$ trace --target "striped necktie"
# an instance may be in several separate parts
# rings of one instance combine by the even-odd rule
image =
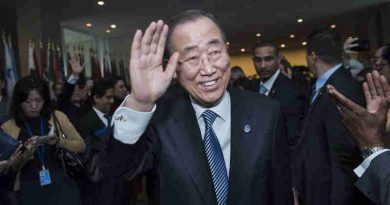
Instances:
[[[218,205],[227,205],[228,183],[228,179],[226,167],[223,155],[222,150],[217,137],[212,128],[212,125],[216,118],[217,114],[210,110],[206,110],[201,115],[205,122],[205,128],[204,145],[209,165],[211,172],[214,188],[216,195]]]

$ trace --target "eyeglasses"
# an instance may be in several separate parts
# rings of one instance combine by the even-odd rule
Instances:
[[[201,54],[190,55],[186,57],[184,57],[184,60],[178,62],[180,64],[187,67],[192,69],[196,69],[200,68],[205,58],[203,53]],[[226,49],[222,48],[221,48],[210,51],[211,52],[207,53],[206,57],[209,63],[213,64],[219,62],[226,54]]]

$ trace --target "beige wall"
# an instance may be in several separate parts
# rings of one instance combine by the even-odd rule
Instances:
[[[254,66],[252,62],[252,57],[250,53],[244,53],[246,54],[241,54],[231,55],[231,66],[240,66],[244,71],[247,76],[251,75],[256,74]],[[305,48],[300,48],[298,49],[286,49],[281,51],[281,52],[291,64],[292,66],[299,65],[307,65],[306,60],[306,53]]]

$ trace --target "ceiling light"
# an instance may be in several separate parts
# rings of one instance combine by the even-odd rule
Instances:
[[[302,45],[305,46],[307,45],[307,42],[302,42]]]
[[[337,28],[336,27],[335,23],[334,25],[333,23],[330,27],[333,29]]]
[[[226,46],[227,44],[229,47],[230,43],[231,42],[226,42]]]
[[[103,1],[98,1],[97,4],[101,6],[102,6],[106,3]]]
[[[115,24],[111,24],[110,27],[114,29],[117,27]]]
[[[298,19],[297,20],[298,23],[302,23],[303,21],[304,20],[300,18]]]
[[[112,30],[108,29],[107,28],[106,33],[111,33],[111,31]]]
[[[256,37],[260,37],[261,35],[261,33],[257,33],[256,36]]]
[[[285,44],[281,44],[280,46],[281,48],[285,48],[287,46]]]
[[[245,52],[247,50],[245,48],[241,48],[241,52]]]
[[[85,26],[88,27],[92,27],[92,24],[90,23],[86,23]]]
[[[295,35],[294,34],[290,34],[289,38],[290,37],[291,38],[295,38]]]

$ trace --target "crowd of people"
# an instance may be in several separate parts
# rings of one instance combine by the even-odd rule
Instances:
[[[388,181],[389,172],[388,159],[390,124],[387,119],[390,102],[390,45],[386,44],[374,50],[370,63],[360,63],[352,57],[358,38],[343,41],[335,29],[316,29],[308,36],[306,50],[308,67],[291,65],[273,40],[261,40],[254,45],[251,53],[256,75],[247,77],[239,66],[231,67],[224,31],[213,15],[200,10],[188,10],[172,17],[166,25],[162,20],[151,23],[144,32],[137,30],[132,43],[129,71],[131,82],[128,86],[121,77],[114,77],[87,84],[78,58],[74,55],[70,61],[72,72],[65,82],[50,86],[42,79],[30,76],[20,79],[15,85],[12,97],[0,96],[1,136],[16,141],[18,145],[8,158],[0,161],[0,204],[136,204],[137,199],[135,191],[140,176],[148,176],[148,193],[151,204],[219,204],[329,205],[389,204]]]

